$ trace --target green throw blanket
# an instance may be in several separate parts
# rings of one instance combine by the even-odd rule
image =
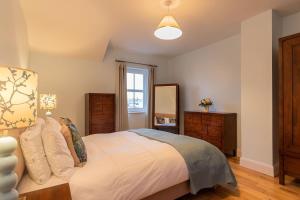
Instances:
[[[191,193],[196,194],[200,190],[204,188],[209,188],[213,187],[217,185],[224,185],[231,186],[231,188],[235,188],[237,184],[235,177],[230,167],[226,158],[222,152],[216,147],[212,145],[205,141],[182,135],[178,135],[162,131],[155,130],[151,129],[134,129],[130,131],[142,136],[171,145],[181,154],[185,161],[188,169],[190,182]]]

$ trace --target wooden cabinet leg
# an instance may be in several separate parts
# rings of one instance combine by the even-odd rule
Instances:
[[[233,157],[236,157],[237,156],[237,152],[235,148],[233,151]]]
[[[284,185],[285,185],[285,180],[284,165],[284,160],[282,155],[280,155],[279,160],[279,184]]]
[[[284,185],[285,185],[285,176],[282,174],[280,174],[279,177],[279,184]]]

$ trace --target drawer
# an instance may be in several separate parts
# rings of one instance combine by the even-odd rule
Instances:
[[[92,125],[91,132],[94,133],[107,133],[112,132],[114,131],[114,127],[115,127],[114,123],[109,123],[109,122],[107,123],[100,124],[94,125]]]
[[[110,105],[114,105],[114,96],[107,95],[109,96],[102,96],[101,95],[100,100],[102,104]]]
[[[114,113],[114,105],[112,104],[103,104],[103,113]]]
[[[109,123],[113,123],[115,122],[114,118],[110,117],[108,119],[108,117],[104,119],[94,118],[90,119],[90,125],[93,126],[105,126],[105,124]]]
[[[300,178],[300,159],[290,157],[286,156],[284,158],[284,171],[285,171],[289,174],[294,176],[298,176],[296,177]]]
[[[203,140],[204,140],[217,147],[221,150],[222,150],[222,145],[221,141],[213,139],[214,138],[204,137],[203,136]]]
[[[192,131],[186,130],[185,129],[184,134],[187,136],[194,137],[195,138],[202,139],[202,135],[200,133],[196,133]]]
[[[184,118],[185,122],[194,123],[201,123],[201,119],[202,119],[200,114],[194,113],[185,113]]]
[[[202,122],[205,124],[215,126],[224,126],[224,117],[220,115],[204,115],[202,119]]]
[[[114,120],[114,115],[112,114],[98,113],[96,114],[95,114],[91,116],[90,115],[90,120],[94,122],[100,122],[98,121],[102,122],[100,121]]]
[[[221,139],[223,135],[223,131],[224,131],[223,127],[217,126],[208,125],[207,128],[207,132],[206,132],[208,137],[215,138],[219,140],[221,140]]]
[[[188,121],[190,120],[191,121],[193,117],[192,113],[184,113],[184,119]]]

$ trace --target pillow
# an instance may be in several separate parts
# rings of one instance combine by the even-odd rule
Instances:
[[[81,167],[79,158],[78,157],[75,151],[75,150],[72,139],[72,135],[68,127],[63,123],[61,123],[61,131],[66,141],[66,142],[71,154],[74,161],[75,167]]]
[[[60,133],[61,127],[60,125],[54,118],[48,117],[46,119],[46,125],[43,131],[42,132],[42,138],[46,155],[51,169],[54,175],[55,175],[64,179],[64,180],[68,180],[72,175],[74,171],[74,161],[69,150],[66,142],[61,132]]]
[[[170,118],[164,118],[165,124],[169,124],[170,122]]]
[[[61,118],[61,123],[65,125],[68,129],[71,135],[72,140],[74,149],[76,153],[77,157],[82,165],[84,165],[87,161],[87,153],[85,145],[81,137],[77,128],[72,122],[69,118]],[[68,132],[67,134],[69,134]]]
[[[169,123],[174,123],[175,125],[176,121],[176,118],[170,118],[169,121]]]
[[[157,117],[156,120],[157,118],[157,124],[165,124],[165,119],[161,117]]]
[[[44,119],[38,118],[36,124],[33,126],[26,129],[26,131],[21,134],[20,138],[20,142],[23,153],[25,160],[26,165],[30,178],[39,184],[43,184],[50,178],[51,174],[50,166],[49,166],[45,153],[42,141],[41,133],[45,123]]]

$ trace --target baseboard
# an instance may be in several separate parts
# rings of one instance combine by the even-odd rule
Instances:
[[[274,177],[275,175],[274,171],[275,167],[271,165],[266,164],[262,162],[257,161],[243,157],[241,157],[240,160],[240,165],[247,168],[254,170],[267,175]]]
[[[236,153],[236,157],[241,158],[241,149],[239,148],[237,148]]]

